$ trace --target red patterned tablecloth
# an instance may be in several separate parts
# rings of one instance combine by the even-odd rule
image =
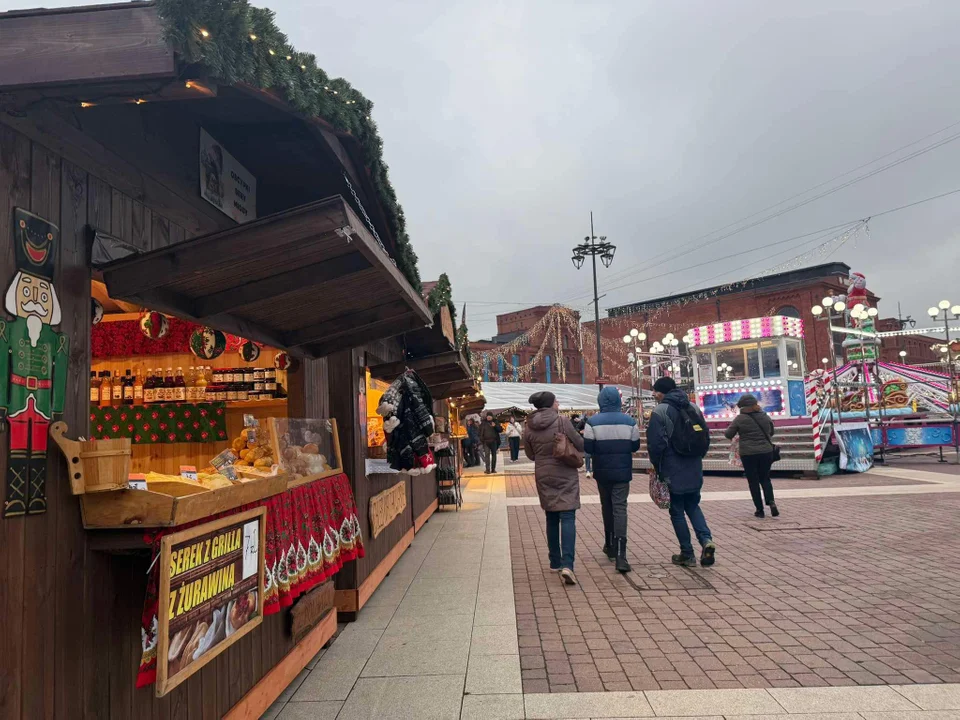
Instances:
[[[269,615],[293,604],[296,598],[334,575],[347,562],[364,556],[362,534],[351,487],[344,473],[297,487],[280,494],[201,521],[148,534],[144,540],[153,547],[153,560],[159,555],[161,537],[198,524],[261,506],[266,507],[264,614]],[[136,687],[141,687],[154,683],[156,674],[157,624],[159,577],[158,563],[154,563],[149,577],[141,627],[142,653]]]

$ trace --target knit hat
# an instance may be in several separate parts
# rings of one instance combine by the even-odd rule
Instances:
[[[540,391],[530,396],[529,401],[536,409],[540,409],[551,408],[554,404],[556,400],[555,394],[549,391]]]
[[[753,394],[747,393],[741,396],[736,404],[740,408],[745,408],[755,406],[759,404],[758,400]]]
[[[677,388],[676,382],[671,377],[662,377],[653,384],[653,391],[665,394]]]

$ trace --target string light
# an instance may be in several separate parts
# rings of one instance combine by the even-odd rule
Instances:
[[[305,64],[301,64],[300,66],[301,70],[305,70],[304,71],[308,68],[307,67]]]
[[[256,41],[258,38],[256,34],[252,34],[252,32],[249,36],[250,40],[252,41]]]
[[[134,101],[136,105],[140,105],[145,103],[148,102],[144,99],[142,98],[138,98]]]
[[[268,49],[268,51],[271,56],[275,55],[275,51],[272,49]]]
[[[290,55],[286,55],[286,60],[290,61],[291,59],[292,61],[292,56]]]
[[[90,102],[81,102],[80,104],[81,108],[87,108],[94,107],[96,103]]]
[[[209,31],[203,28],[202,27],[199,31],[201,36],[204,38],[208,38],[211,36],[210,35]]]

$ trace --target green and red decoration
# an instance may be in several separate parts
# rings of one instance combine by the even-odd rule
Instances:
[[[144,336],[152,340],[158,340],[166,336],[169,330],[169,321],[167,317],[161,313],[154,311],[150,311],[144,313],[140,320],[140,327]]]
[[[43,513],[46,509],[46,456],[49,424],[64,412],[69,354],[69,337],[52,329],[61,323],[61,309],[54,283],[59,228],[51,223],[20,208],[14,208],[13,239],[16,271],[5,293],[4,306],[12,320],[0,319],[0,415],[7,420],[9,449],[3,517]]]
[[[211,403],[188,404],[180,403],[143,406],[93,407],[90,412],[90,431],[92,439],[106,439],[129,438],[133,444],[161,444],[183,442],[210,443],[227,440],[225,403]]]
[[[91,298],[91,322],[94,327],[102,321],[104,314],[104,309],[102,304],[95,298]]]
[[[246,362],[251,363],[256,361],[259,357],[261,353],[261,348],[257,343],[248,340],[243,342],[239,349],[240,357]]]
[[[198,358],[206,360],[211,360],[222,355],[226,347],[227,341],[225,334],[218,330],[208,327],[199,327],[191,335],[189,344],[191,352]]]

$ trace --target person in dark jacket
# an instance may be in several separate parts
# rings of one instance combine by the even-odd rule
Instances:
[[[488,474],[496,473],[497,457],[499,448],[501,444],[501,426],[495,419],[492,413],[487,413],[481,422],[479,430],[481,443],[484,450],[484,457],[486,468],[484,473]]]
[[[681,554],[671,556],[673,563],[684,566],[697,566],[686,518],[689,518],[702,549],[701,564],[705,566],[714,565],[716,547],[700,506],[700,495],[703,483],[702,457],[681,455],[675,451],[671,441],[676,423],[681,420],[681,413],[689,407],[693,407],[704,430],[707,426],[700,409],[690,403],[686,394],[678,389],[673,378],[665,377],[655,381],[653,389],[658,404],[651,415],[647,431],[647,445],[650,459],[654,470],[669,487],[670,495],[670,517],[680,545]],[[706,441],[709,448],[709,433]]]
[[[725,436],[731,440],[739,434],[740,440],[740,456],[756,510],[755,516],[759,518],[765,517],[764,502],[770,507],[771,516],[779,517],[779,511],[775,501],[770,473],[773,462],[773,445],[772,438],[775,432],[775,427],[770,417],[762,410],[756,397],[749,393],[741,396],[738,402],[739,414],[724,432]]]
[[[621,411],[622,401],[619,390],[611,385],[600,390],[598,398],[600,412],[587,419],[583,432],[585,452],[593,457],[593,473],[599,489],[605,537],[603,551],[610,559],[615,560],[617,571],[624,573],[631,569],[626,557],[627,501],[632,473],[632,454],[638,450],[640,444],[639,431],[635,420]]]
[[[532,395],[529,401],[537,410],[528,417],[524,430],[523,443],[526,456],[535,462],[535,478],[540,503],[546,514],[546,532],[551,570],[558,571],[565,584],[572,585],[577,583],[573,571],[576,534],[575,515],[580,506],[579,477],[578,469],[570,466],[554,456],[555,439],[558,432],[564,433],[578,451],[583,451],[583,439],[568,419],[560,417],[555,395],[547,390]]]
[[[470,467],[475,466],[480,464],[479,453],[479,447],[480,441],[478,424],[471,418],[466,420],[466,427],[467,437],[463,440],[465,451],[465,466]]]

